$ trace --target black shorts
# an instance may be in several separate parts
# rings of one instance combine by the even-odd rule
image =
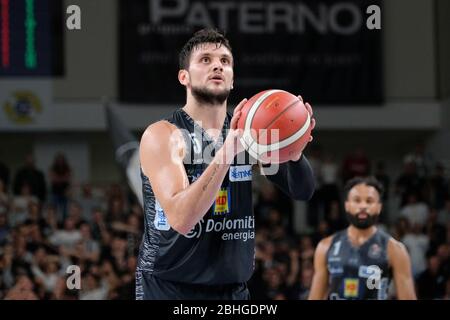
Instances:
[[[246,283],[241,283],[221,285],[208,285],[190,284],[163,280],[148,273],[137,270],[136,273],[136,300],[250,300],[250,294]]]

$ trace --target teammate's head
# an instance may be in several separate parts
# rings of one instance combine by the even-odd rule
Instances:
[[[383,193],[383,186],[373,177],[357,177],[348,181],[344,189],[345,193],[345,209],[347,218],[350,224],[359,229],[366,229],[377,223],[382,207],[381,201]]]
[[[225,102],[228,97],[233,85],[233,61],[232,50],[228,40],[223,34],[214,29],[202,29],[194,34],[187,42],[182,49],[179,55],[179,71],[178,78],[181,84],[185,86],[188,92],[198,101],[207,105],[220,105]]]

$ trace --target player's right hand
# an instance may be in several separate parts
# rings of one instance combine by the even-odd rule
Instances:
[[[237,125],[242,113],[241,112],[242,107],[244,106],[247,101],[245,97],[238,105],[234,110],[230,125],[230,129],[224,144],[225,150],[228,155],[232,155],[233,158],[240,152],[244,151],[244,148],[241,143],[240,139],[243,133],[241,129],[237,129]]]

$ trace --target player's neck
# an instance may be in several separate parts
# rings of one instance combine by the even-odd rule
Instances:
[[[206,105],[200,103],[192,97],[188,97],[187,102],[183,109],[193,120],[200,124],[205,131],[213,129],[220,132],[223,126],[226,116],[226,101],[221,105]]]
[[[359,229],[355,227],[351,224],[348,228],[348,236],[351,242],[356,245],[360,245],[364,243],[366,241],[377,231],[377,227],[376,226],[372,226],[366,229]]]

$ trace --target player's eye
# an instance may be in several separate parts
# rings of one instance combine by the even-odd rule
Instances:
[[[224,58],[221,59],[222,64],[229,64],[230,63],[229,60],[230,59]]]
[[[201,62],[205,63],[209,63],[210,61],[209,57],[203,57],[201,60]]]

